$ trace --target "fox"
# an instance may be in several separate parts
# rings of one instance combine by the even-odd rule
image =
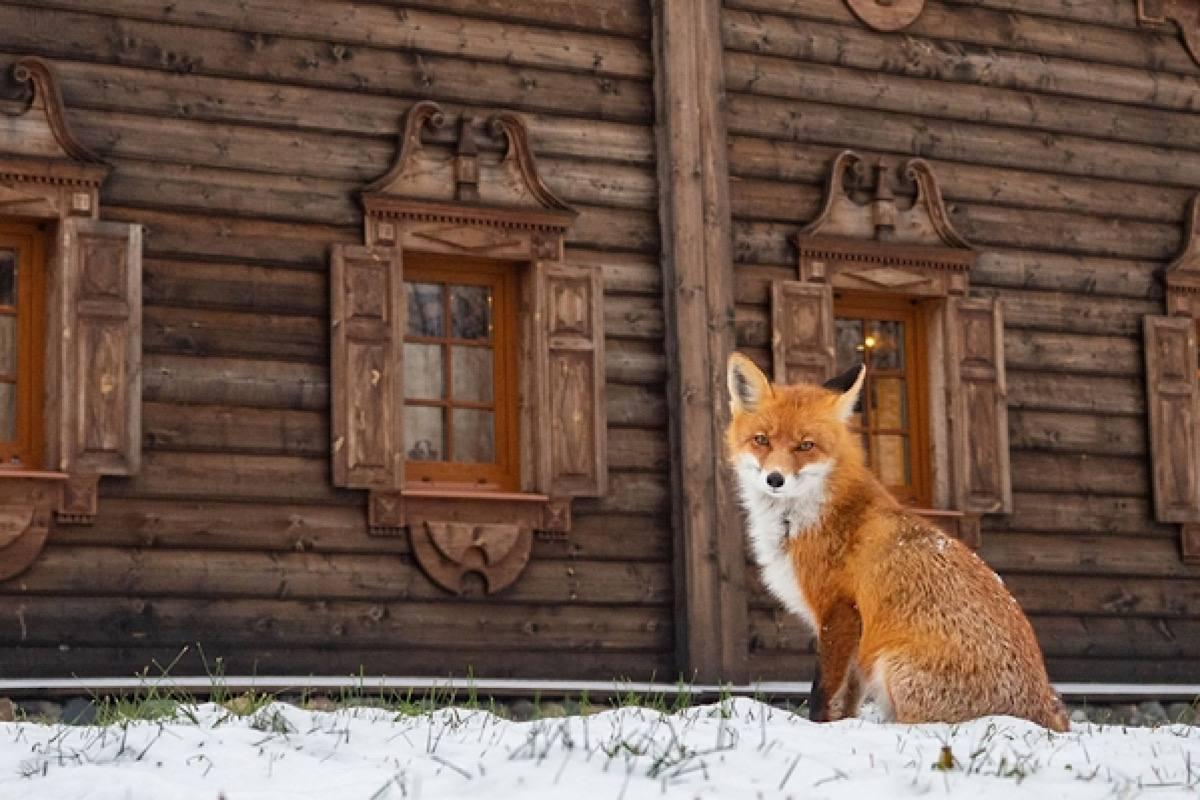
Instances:
[[[857,715],[861,701],[871,699],[886,720],[903,723],[958,722],[989,715],[1012,715],[1062,733],[1069,728],[1064,706],[1050,685],[1042,653],[1031,625],[1000,577],[969,548],[905,508],[879,481],[867,466],[860,437],[848,427],[868,370],[861,364],[833,381],[833,389],[811,384],[774,385],[748,357],[735,351],[726,364],[731,417],[726,430],[726,451],[745,510],[748,539],[765,585],[785,608],[803,619],[816,635],[818,668],[810,705],[810,717],[823,723]]]

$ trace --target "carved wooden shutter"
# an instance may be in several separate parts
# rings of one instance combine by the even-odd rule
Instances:
[[[1153,468],[1154,495],[1156,518],[1162,522],[1192,522],[1200,520],[1200,492],[1197,485],[1197,344],[1194,319],[1186,317],[1146,316],[1144,323],[1145,354]]]
[[[544,378],[543,406],[547,411],[549,426],[547,447],[541,448],[540,473],[545,476],[546,493],[555,497],[589,496],[598,497],[606,494],[606,411],[604,403],[604,367],[602,285],[599,270],[571,266],[555,262],[536,262],[539,287],[539,306],[542,329],[542,353],[538,363]]]
[[[133,475],[140,466],[141,356],[141,226],[70,217],[61,223],[59,245],[67,255],[65,274],[50,278],[63,282],[54,295],[63,301],[57,312],[64,328],[57,360],[61,451],[57,453],[58,469],[78,474]]]
[[[834,375],[835,365],[834,326],[832,289],[829,285],[794,281],[774,281],[772,285],[772,345],[775,382],[783,384],[805,383],[820,384]]]
[[[336,245],[332,253],[331,288],[332,298],[331,429],[334,484],[348,488],[399,489],[403,483],[402,354],[405,311],[399,248]]]
[[[951,312],[949,386],[951,393],[951,428],[957,509],[969,513],[1009,513],[1012,507],[1004,353],[1002,305],[993,299],[961,299],[953,301]]]

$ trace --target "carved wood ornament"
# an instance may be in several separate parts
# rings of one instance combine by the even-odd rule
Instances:
[[[45,60],[30,57],[17,60],[11,72],[14,83],[28,91],[30,99],[14,112],[0,109],[0,216],[44,222],[52,242],[45,266],[49,277],[44,362],[44,449],[39,470],[0,470],[0,579],[21,572],[39,552],[52,516],[61,524],[87,524],[94,520],[98,503],[97,486],[100,475],[130,475],[138,470],[140,455],[140,400],[141,230],[139,226],[99,220],[99,189],[111,168],[72,135],[53,71]]]
[[[407,528],[418,563],[434,581],[451,591],[461,591],[463,572],[480,572],[491,592],[510,584],[527,562],[533,532],[566,532],[570,525],[570,497],[604,495],[606,482],[602,289],[598,270],[565,263],[564,237],[577,213],[549,190],[539,175],[525,125],[518,116],[505,110],[478,116],[464,112],[453,121],[435,102],[418,102],[405,115],[396,161],[384,175],[363,189],[364,245],[334,247],[332,277],[333,474],[335,485],[368,490],[368,526],[375,535],[398,535]],[[405,484],[403,406],[404,259],[415,253],[435,253],[517,262],[522,312],[520,337],[520,492],[456,492],[422,484]]]
[[[1196,0],[1135,0],[1137,19],[1139,23],[1146,27],[1163,28],[1167,26],[1168,21],[1173,21],[1178,28],[1186,48],[1194,61],[1200,64],[1200,2]]]
[[[856,16],[866,25],[876,30],[888,32],[900,30],[912,24],[923,10],[926,0],[846,0],[847,4]]]
[[[943,509],[927,516],[971,544],[979,543],[978,515],[1011,509],[1008,457],[1001,308],[991,300],[968,298],[969,274],[978,254],[953,225],[931,166],[919,157],[899,163],[883,157],[870,161],[851,151],[843,151],[832,162],[823,209],[793,240],[798,250],[798,281],[775,281],[772,287],[772,346],[776,382],[821,383],[833,375],[835,364],[834,290],[895,295],[937,302],[944,311],[945,324],[939,344],[947,401],[940,437],[946,443],[945,470],[951,475],[942,494]]]

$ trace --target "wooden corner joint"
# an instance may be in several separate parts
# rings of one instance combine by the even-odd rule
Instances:
[[[72,475],[61,484],[58,502],[54,512],[55,521],[60,524],[75,525],[89,525],[94,523],[98,508],[98,475]]]
[[[1166,26],[1168,20],[1174,21],[1178,27],[1186,48],[1194,61],[1200,64],[1200,0],[1135,0],[1137,20],[1139,24],[1148,27],[1160,28]]]

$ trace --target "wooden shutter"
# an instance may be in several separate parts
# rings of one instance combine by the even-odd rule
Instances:
[[[335,245],[332,252],[331,289],[331,434],[333,480],[335,485],[351,488],[400,489],[403,481],[402,356],[405,311],[399,248]]]
[[[951,301],[949,379],[952,412],[950,423],[957,506],[957,510],[969,513],[1009,513],[1012,507],[1004,355],[1002,305],[993,299],[962,299]]]
[[[774,369],[774,382],[782,384],[808,383],[820,384],[833,376],[835,365],[834,325],[832,289],[829,285],[794,281],[774,281],[772,285],[772,345]]]
[[[548,443],[539,448],[540,468],[546,493],[554,497],[603,496],[606,492],[606,412],[604,400],[604,359],[602,285],[599,270],[571,266],[556,262],[536,262],[539,307],[542,330],[539,366],[544,379],[541,397],[548,425]]]
[[[56,312],[64,326],[57,359],[57,401],[60,405],[58,468],[76,474],[133,475],[139,470],[141,435],[141,226],[70,217],[61,223],[59,244],[63,254],[64,274],[50,278],[59,282],[54,295],[62,301]]]
[[[1197,486],[1197,345],[1194,320],[1190,317],[1145,316],[1144,323],[1145,362],[1153,465],[1153,483],[1156,518],[1161,522],[1195,522],[1200,520],[1200,493]]]

